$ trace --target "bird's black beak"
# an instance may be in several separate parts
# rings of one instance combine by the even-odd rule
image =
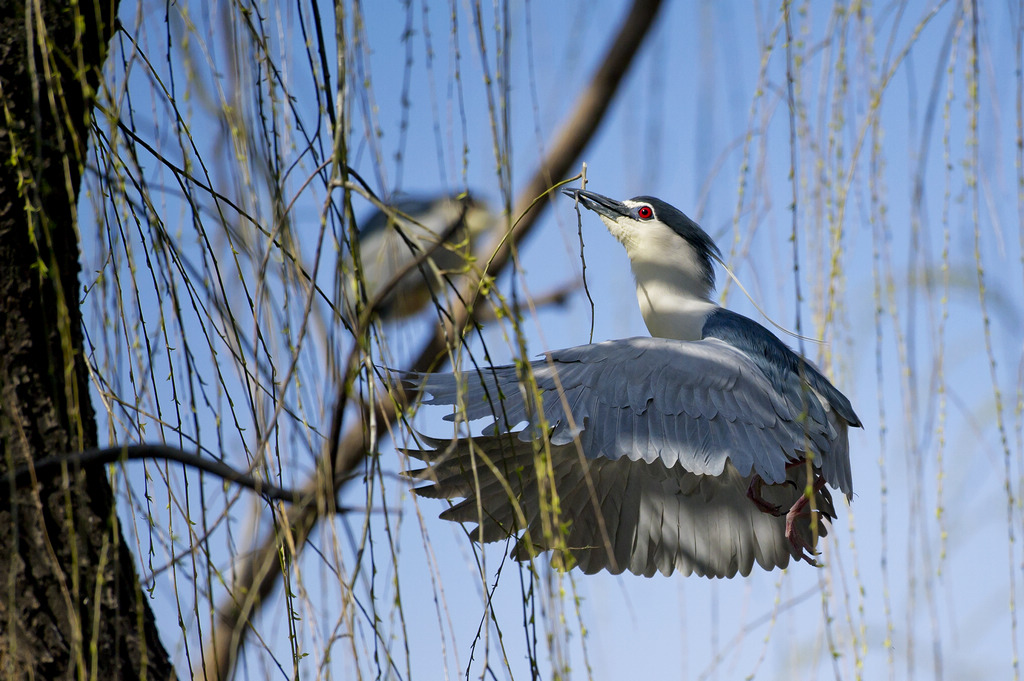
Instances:
[[[602,195],[587,190],[563,188],[562,193],[575,199],[584,207],[610,219],[615,220],[620,217],[626,216],[630,215],[630,210],[622,203]]]

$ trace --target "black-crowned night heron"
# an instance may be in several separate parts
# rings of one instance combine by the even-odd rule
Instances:
[[[407,197],[390,204],[390,213],[378,209],[360,225],[360,250],[367,300],[372,300],[377,292],[410,266],[423,252],[431,252],[428,260],[412,268],[398,281],[381,302],[378,309],[383,318],[396,319],[414,314],[424,308],[434,296],[443,296],[443,275],[464,271],[473,251],[474,240],[495,223],[486,205],[465,194],[417,198]],[[354,280],[348,288],[350,305],[354,304],[356,289]]]
[[[847,427],[861,425],[848,400],[812,365],[757,322],[718,306],[710,299],[715,283],[713,260],[721,255],[709,235],[680,211],[656,198],[644,196],[620,202],[586,190],[565,191],[597,214],[628,251],[643,316],[653,338],[630,338],[554,351],[528,366],[487,367],[473,373],[404,375],[431,397],[422,403],[457,406],[449,420],[495,419],[479,437],[426,440],[435,449],[407,451],[430,465],[409,475],[430,483],[415,490],[424,497],[463,498],[440,517],[479,525],[470,535],[487,543],[524,529],[512,553],[516,559],[527,559],[537,550],[553,550],[561,565],[578,564],[584,572],[682,573],[718,577],[749,574],[755,562],[767,570],[788,565],[790,558],[812,561],[815,542],[836,514],[826,483],[851,497],[852,489]],[[522,431],[509,432],[522,421],[528,423]]]

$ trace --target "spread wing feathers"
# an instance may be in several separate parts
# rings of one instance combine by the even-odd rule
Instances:
[[[639,575],[682,573],[713,577],[748,576],[755,562],[766,570],[786,566],[795,553],[785,534],[785,519],[759,511],[745,495],[752,477],[742,475],[729,463],[718,477],[695,475],[679,465],[665,466],[660,460],[584,459],[574,445],[552,446],[548,453],[507,434],[453,440],[424,439],[435,450],[405,450],[408,455],[427,461],[428,467],[405,474],[427,484],[414,489],[418,495],[435,498],[463,499],[441,514],[443,519],[478,524],[470,533],[476,541],[498,541],[524,529],[512,552],[513,559],[526,560],[540,551],[552,550],[555,565],[565,568],[577,565],[587,574],[606,569],[616,574],[626,570]],[[806,466],[791,467],[783,484],[762,487],[762,498],[785,509],[798,499],[806,483]],[[824,488],[816,497],[817,519],[836,517],[831,495]],[[800,517],[796,526],[810,546],[814,544],[809,517]],[[818,537],[826,534],[827,524],[817,522]]]
[[[766,483],[777,484],[786,480],[786,465],[809,452],[828,483],[850,495],[852,490],[845,422],[809,387],[789,383],[778,390],[748,356],[717,338],[688,342],[657,338],[631,338],[555,351],[528,365],[493,367],[459,374],[403,374],[403,379],[431,396],[423,404],[457,406],[447,420],[490,418],[495,421],[483,431],[486,436],[509,431],[525,421],[527,426],[516,435],[526,442],[547,431],[553,446],[569,445],[577,435],[588,460],[660,462],[668,470],[677,464],[690,473],[720,476],[729,462],[744,478],[755,471]],[[537,389],[525,387],[532,379]]]

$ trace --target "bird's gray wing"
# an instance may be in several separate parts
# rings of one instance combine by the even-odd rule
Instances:
[[[443,513],[441,518],[478,525],[469,533],[476,541],[500,541],[523,529],[511,555],[523,561],[542,551],[552,550],[555,564],[566,568],[577,564],[587,574],[607,569],[617,574],[626,570],[639,575],[682,573],[714,577],[747,576],[755,563],[768,570],[786,566],[797,551],[785,536],[785,518],[762,512],[745,496],[752,477],[742,477],[730,463],[718,477],[695,475],[677,465],[669,468],[656,461],[584,458],[573,444],[544,448],[507,434],[448,440],[426,440],[427,449],[409,449],[407,453],[428,463],[427,468],[407,473],[424,484],[415,490],[421,497],[463,499]],[[763,488],[763,499],[786,509],[799,498],[806,484],[805,466],[790,468],[786,483]],[[821,521],[813,531],[810,516],[798,517],[796,529],[810,546],[827,531]],[[836,516],[826,489],[816,494],[817,519]]]
[[[744,316],[724,308],[718,308],[706,318],[702,333],[705,339],[715,338],[746,354],[779,393],[804,416],[810,425],[804,432],[812,441],[817,455],[815,462],[827,482],[850,496],[853,490],[852,478],[847,441],[847,431],[850,426],[860,427],[861,423],[848,399],[822,374],[812,362],[794,352],[764,326]]]
[[[583,346],[549,353],[546,358],[527,365],[495,367],[457,374],[405,375],[405,380],[420,387],[428,395],[423,404],[456,406],[456,412],[445,418],[473,420],[486,417],[495,421],[483,431],[485,435],[507,432],[525,422],[517,437],[526,442],[547,431],[554,446],[569,445],[577,435],[585,457],[591,460],[659,462],[665,469],[678,465],[691,474],[720,476],[729,462],[743,478],[754,472],[770,485],[786,481],[786,464],[803,458],[805,452],[842,445],[847,437],[825,416],[806,419],[802,396],[777,390],[746,355],[716,338],[692,342],[655,338],[633,338]]]

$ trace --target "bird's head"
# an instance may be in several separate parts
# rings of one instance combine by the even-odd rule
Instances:
[[[679,210],[662,200],[649,196],[639,196],[621,202],[590,191],[577,189],[562,189],[563,193],[578,200],[582,206],[597,213],[608,229],[624,245],[639,282],[645,271],[651,271],[654,276],[676,279],[687,289],[702,289],[693,292],[706,298],[714,290],[715,280],[712,258],[721,258],[721,252],[709,235],[696,223]]]

